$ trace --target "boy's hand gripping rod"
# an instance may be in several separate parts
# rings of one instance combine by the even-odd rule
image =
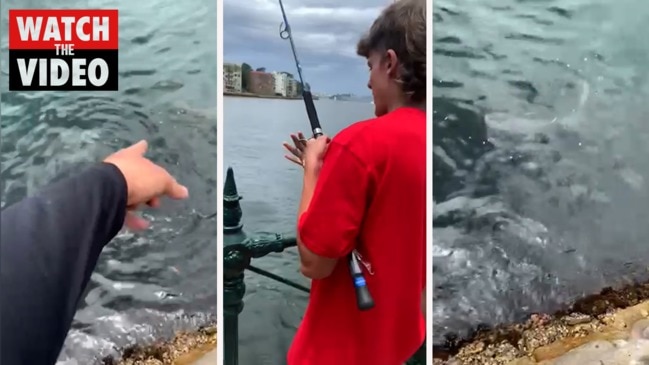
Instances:
[[[302,85],[302,95],[313,134],[314,139],[324,135],[318,118],[309,84],[304,82],[301,65],[298,59],[292,34],[283,5],[282,0],[278,0],[282,12],[283,22],[280,26],[280,30],[279,34],[282,39],[289,39],[299,78]],[[358,308],[361,310],[367,310],[374,307],[374,302],[370,294],[357,257],[354,251],[349,256],[349,266],[355,289]]]

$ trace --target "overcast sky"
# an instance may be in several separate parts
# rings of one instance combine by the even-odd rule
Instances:
[[[356,55],[355,51],[357,42],[369,28],[374,20],[391,0],[283,0],[284,5],[291,28],[306,81],[310,84],[313,92],[338,93],[350,92],[359,95],[370,95],[367,85],[368,70],[365,59]],[[296,67],[293,61],[289,41],[279,38],[279,25],[283,21],[278,0],[224,0],[224,61],[235,63],[246,62],[254,68],[266,67],[268,71],[287,71],[297,76]]]

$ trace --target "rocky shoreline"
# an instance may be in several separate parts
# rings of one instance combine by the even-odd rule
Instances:
[[[570,308],[551,315],[545,314],[532,314],[526,322],[499,326],[495,328],[478,328],[469,339],[460,339],[449,336],[444,346],[436,346],[433,351],[433,365],[614,365],[649,364],[649,282],[632,284],[619,289],[605,288],[599,293],[579,299]],[[210,324],[192,332],[179,332],[173,339],[144,346],[134,346],[124,349],[120,359],[109,357],[102,360],[103,365],[191,365],[212,363],[207,358],[214,355],[217,344],[216,337],[216,324]]]
[[[567,310],[559,311],[553,315],[541,314],[534,314],[524,323],[505,325],[490,329],[480,328],[468,339],[460,339],[449,336],[447,342],[442,346],[436,346],[433,352],[433,365],[517,365],[549,364],[564,365],[587,365],[591,364],[604,365],[649,364],[649,282],[632,284],[619,289],[605,288],[599,293],[579,299]]]
[[[108,357],[102,360],[102,365],[189,365],[196,364],[208,354],[212,354],[216,348],[217,344],[217,329],[216,324],[211,324],[202,327],[193,332],[178,332],[172,340],[160,341],[144,346],[132,346],[127,348],[122,351],[122,356],[119,360],[112,357]],[[217,363],[215,362],[200,362],[203,363]]]

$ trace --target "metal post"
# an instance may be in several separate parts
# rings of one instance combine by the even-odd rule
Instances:
[[[236,252],[231,252],[223,256],[224,268],[224,285],[223,289],[224,307],[224,365],[238,365],[238,316],[243,309],[243,298],[245,294],[244,271],[251,260]],[[238,193],[232,168],[228,168],[224,186],[223,206],[224,238],[224,247],[245,243],[247,236],[243,230],[242,213],[239,201],[243,198]]]
[[[228,168],[224,185],[223,207],[224,239],[223,263],[224,267],[223,307],[224,313],[224,365],[238,365],[238,316],[244,308],[243,298],[245,294],[244,272],[248,268],[259,274],[301,290],[308,291],[300,285],[263,270],[250,266],[252,258],[261,258],[272,252],[281,252],[286,248],[296,246],[296,240],[294,236],[286,236],[276,233],[258,233],[250,236],[243,231],[242,210],[239,202],[242,198],[238,193],[232,168]],[[417,365],[425,363],[425,346],[422,347],[416,355],[408,361],[407,365]]]

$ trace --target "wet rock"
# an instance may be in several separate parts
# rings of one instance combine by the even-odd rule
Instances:
[[[216,347],[216,324],[205,326],[194,332],[180,332],[172,339],[168,341],[159,341],[153,344],[145,346],[134,346],[124,349],[121,360],[110,357],[103,359],[103,365],[192,365],[207,364],[210,354],[212,354]]]
[[[592,317],[591,316],[579,313],[573,313],[561,319],[569,326],[574,326],[580,324],[588,323],[592,321]]]
[[[545,314],[534,314],[524,323],[510,325],[475,333],[471,339],[455,340],[456,350],[445,348],[443,359],[434,352],[435,364],[462,365],[482,364],[525,365],[631,365],[649,364],[649,291],[649,283],[637,283],[618,290],[607,288],[598,294],[577,300],[571,309],[559,312],[552,316]]]

